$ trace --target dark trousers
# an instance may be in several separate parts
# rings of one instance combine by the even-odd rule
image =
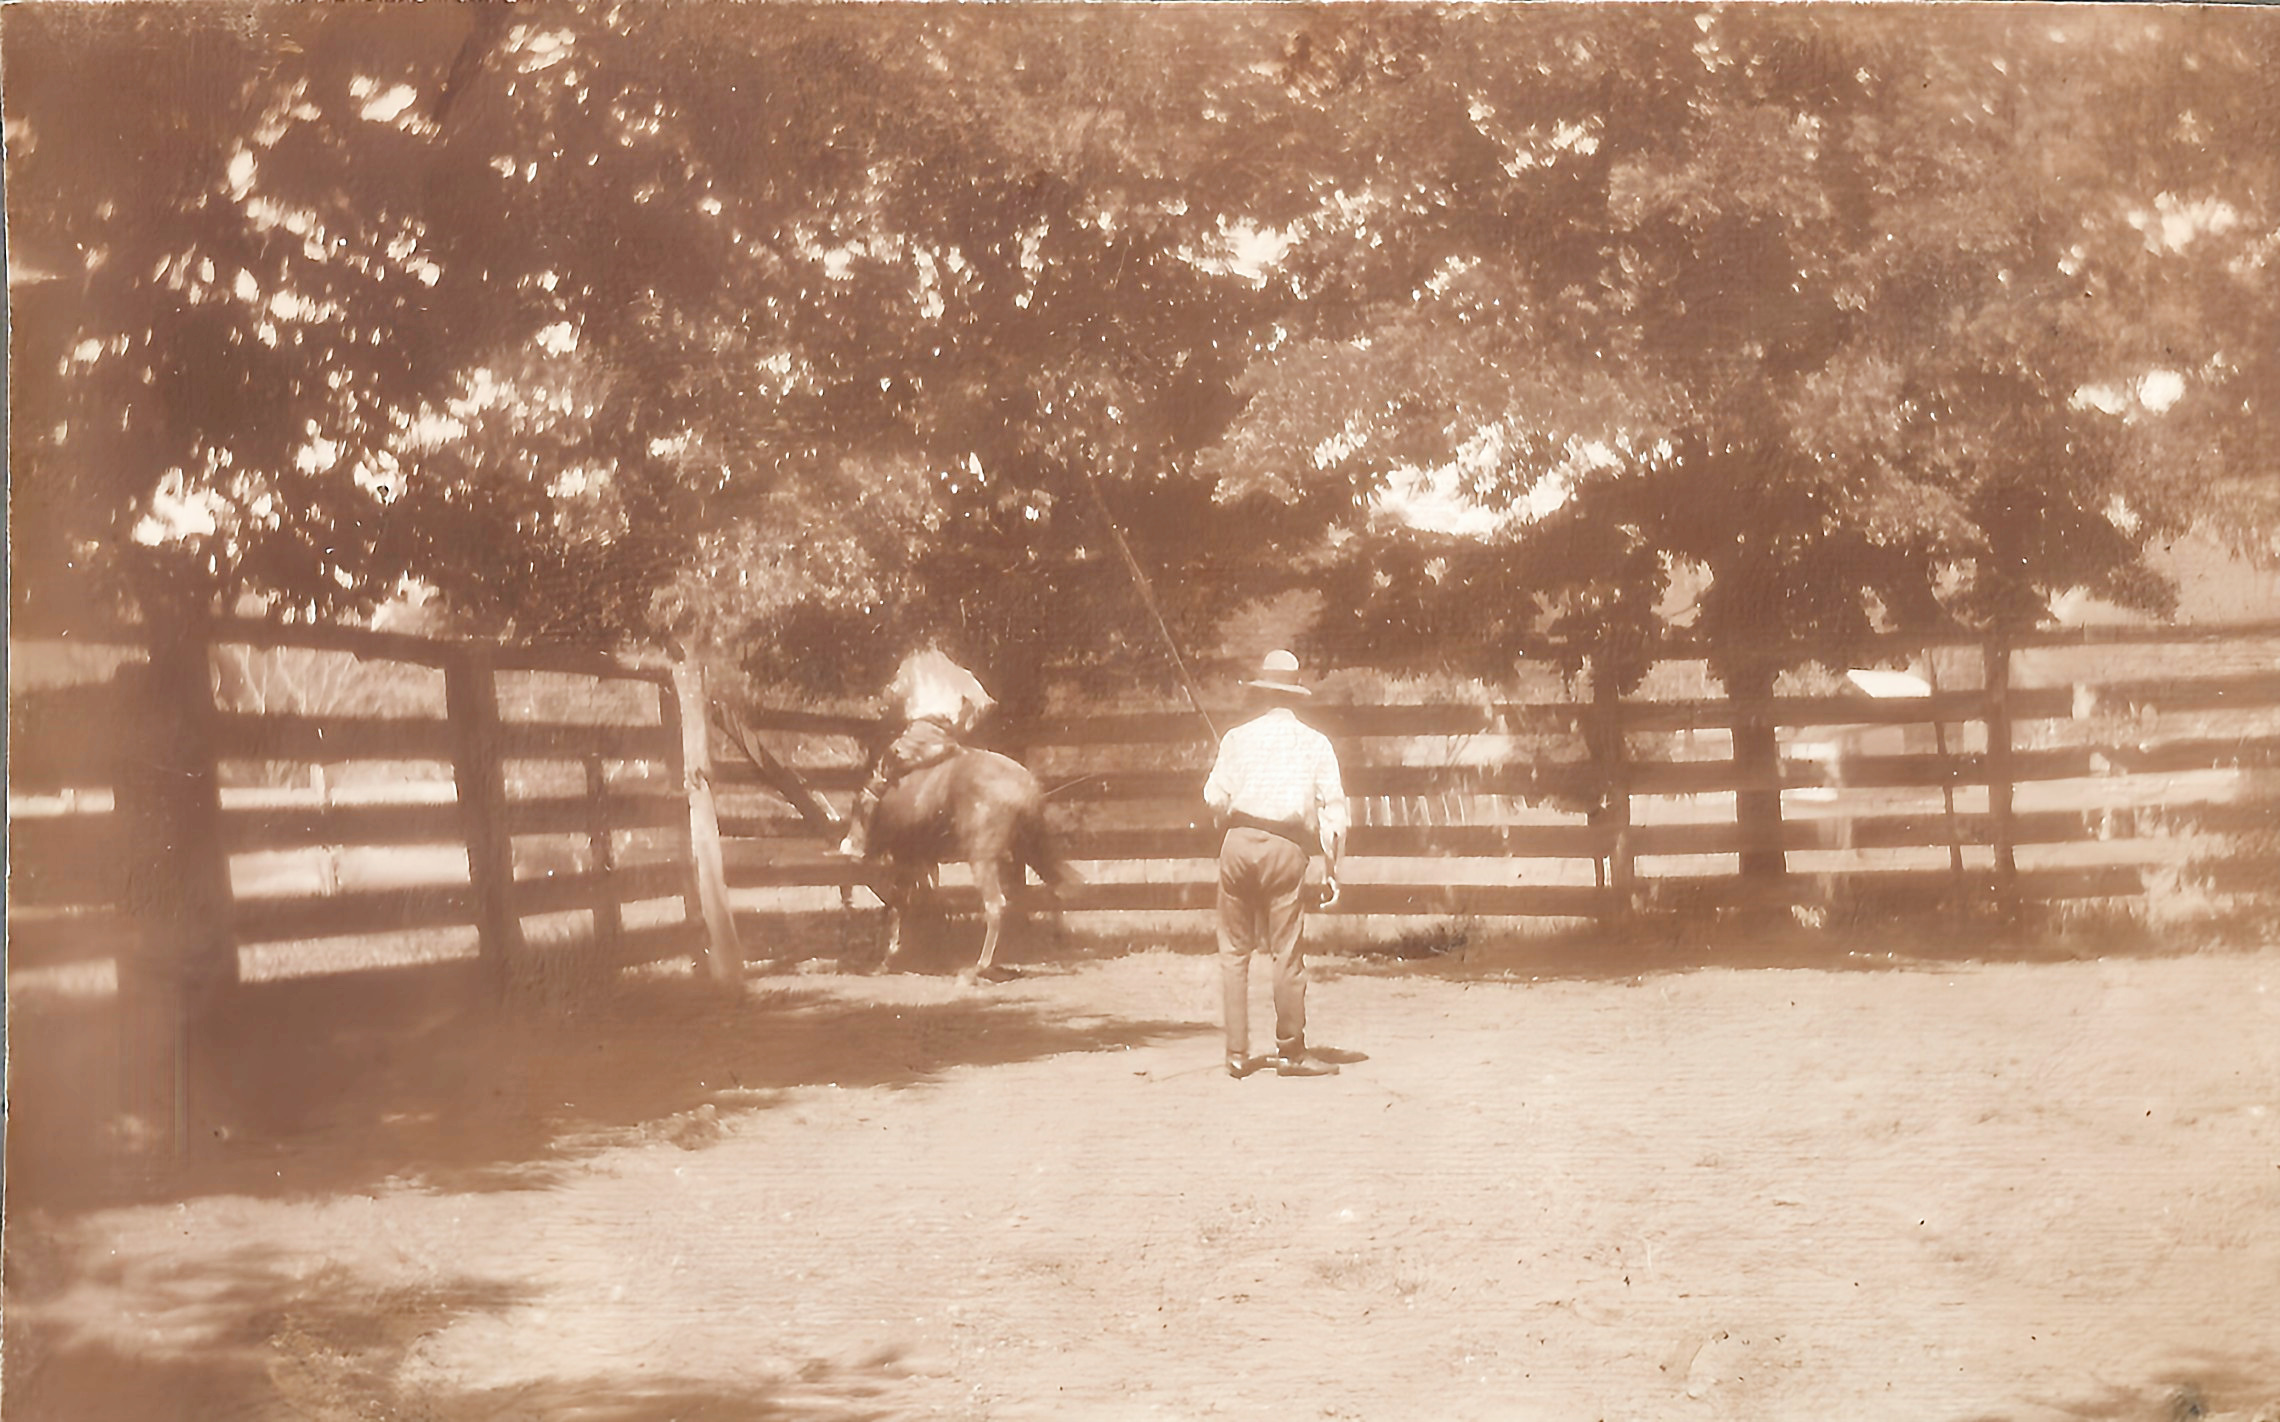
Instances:
[[[1232,1055],[1248,1055],[1248,987],[1251,953],[1264,949],[1273,957],[1273,997],[1278,1055],[1297,1057],[1304,1049],[1306,969],[1300,949],[1301,893],[1309,855],[1288,838],[1255,828],[1237,827],[1227,830],[1219,857],[1218,944],[1223,990],[1227,1052]]]
[[[910,772],[946,759],[961,747],[956,733],[939,722],[920,720],[909,723],[881,755],[856,800],[853,818],[857,824],[867,826],[879,800],[887,788]]]

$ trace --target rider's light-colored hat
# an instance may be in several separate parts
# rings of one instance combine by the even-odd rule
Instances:
[[[1311,697],[1311,690],[1297,682],[1300,665],[1295,655],[1289,651],[1280,649],[1267,653],[1261,662],[1258,676],[1242,684],[1253,689],[1300,697]]]

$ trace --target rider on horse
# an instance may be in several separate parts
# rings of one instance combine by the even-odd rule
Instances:
[[[886,694],[904,724],[901,731],[878,760],[851,810],[849,831],[837,852],[858,859],[867,855],[870,823],[881,796],[891,784],[913,771],[946,759],[961,749],[962,739],[996,703],[976,677],[941,651],[930,648],[904,658]]]

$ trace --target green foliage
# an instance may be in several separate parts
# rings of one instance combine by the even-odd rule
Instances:
[[[11,241],[37,279],[16,287],[15,606],[85,597],[223,602],[250,591],[296,617],[356,616],[413,579],[440,589],[458,617],[518,636],[675,645],[817,695],[868,689],[910,644],[935,639],[977,667],[1015,713],[1034,708],[1049,668],[1096,689],[1167,680],[1170,666],[1109,536],[1122,527],[1189,648],[1253,599],[1305,586],[1323,594],[1316,658],[1494,678],[1556,639],[1568,673],[1627,688],[1674,621],[1744,661],[1775,639],[1837,658],[1876,627],[2029,623],[2073,587],[2157,611],[2170,596],[2144,552],[2189,521],[2268,547],[2279,386],[2272,18],[2211,10],[1217,7],[624,6],[99,9],[34,3],[5,13]],[[1420,499],[1466,517],[1421,528]]]
[[[2244,328],[2198,326],[2182,286],[2244,287],[2238,254],[2147,247],[2149,212],[2234,212],[2233,230],[2273,231],[2268,201],[2270,102],[2256,67],[2272,27],[2178,17],[1692,10],[1615,15],[1555,9],[1467,12],[1430,27],[1372,12],[1323,12],[1290,54],[1291,92],[1326,132],[1327,192],[1290,264],[1306,294],[1301,331],[1247,376],[1250,405],[1222,450],[1225,497],[1316,498],[1347,513],[1334,595],[1339,646],[1398,659],[1433,651],[1491,676],[1539,632],[1577,632],[1626,686],[1678,569],[1708,574],[1687,623],[1733,653],[1793,641],[1838,658],[1878,625],[2029,624],[2070,587],[2160,612],[2171,594],[2142,558],[2151,541],[2196,515],[2199,488],[2168,463],[2150,425],[2097,407],[2085,392],[2128,391],[2150,368],[2189,371],[2197,399],[2222,389],[2266,425],[2273,407],[2240,357],[2218,358]],[[1433,468],[1500,524],[1467,538],[1425,534],[1398,516],[1403,476]],[[2208,153],[2249,156],[2255,178],[2226,177]]]
[[[16,606],[225,585],[270,588],[316,611],[364,601],[415,565],[390,525],[385,492],[400,475],[380,457],[399,413],[451,372],[433,357],[438,273],[424,248],[419,136],[410,126],[361,116],[399,76],[447,64],[465,22],[382,19],[376,10],[242,12],[211,7],[105,10],[49,5],[11,7],[5,18],[11,257],[38,275],[10,285],[16,359],[10,446]],[[162,549],[159,534],[169,524],[189,532]]]
[[[1214,150],[1184,82],[1237,56],[1193,47],[1193,18],[1127,29],[1164,62],[1153,74],[1119,65],[1087,17],[777,7],[728,20],[710,8],[592,6],[507,18],[491,9],[370,21],[371,10],[199,18],[193,60],[168,60],[139,13],[12,15],[9,92],[21,241],[45,262],[81,261],[89,279],[40,288],[25,335],[59,374],[35,395],[67,418],[18,437],[20,540],[72,552],[120,597],[223,600],[250,590],[301,616],[353,614],[414,577],[440,588],[461,614],[525,637],[725,644],[788,632],[864,642],[863,657],[814,664],[867,667],[928,610],[956,609],[949,633],[1025,684],[1047,659],[1111,662],[1144,624],[1107,551],[1102,496],[1165,578],[1182,625],[1202,626],[1246,576],[1240,555],[1192,531],[1209,498],[1191,460],[1223,427],[1254,306],[1252,284],[1190,258],[1217,245],[1225,221],[1178,190],[1191,157]],[[129,102],[104,109],[80,89],[30,78],[38,61],[119,79]],[[154,143],[172,182],[138,187],[133,161]],[[54,589],[64,568],[19,584]]]

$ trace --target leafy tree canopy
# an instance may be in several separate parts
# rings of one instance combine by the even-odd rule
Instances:
[[[985,663],[1018,706],[1056,662],[1111,680],[1163,669],[1107,531],[1123,525],[1190,645],[1249,597],[1299,585],[1323,590],[1325,644],[1339,659],[1499,673],[1544,631],[1570,632],[1622,683],[1672,617],[1736,654],[1777,634],[1840,649],[1878,625],[2021,624],[2072,586],[2156,610],[2167,595],[2142,553],[2174,526],[2223,516],[2243,543],[2273,527],[2275,159],[2271,16],[2238,10],[1907,8],[631,6],[11,7],[5,14],[17,420],[10,426],[18,610],[58,597],[194,603],[254,591],[295,616],[352,615],[417,578],[468,616],[519,634],[704,646],[769,676],[865,686],[903,644],[933,635]]]
[[[1102,650],[1140,627],[1099,518],[1111,506],[1167,568],[1211,553],[1189,534],[1210,498],[1191,461],[1228,415],[1254,288],[1211,260],[1226,225],[1175,183],[1211,130],[1159,110],[1211,103],[1210,69],[1263,85],[1222,27],[1199,49],[1194,17],[1125,34],[1162,67],[1133,71],[1087,13],[879,11],[785,6],[729,18],[714,8],[594,6],[534,11],[143,11],[24,6],[10,13],[11,196],[22,249],[61,272],[20,299],[21,331],[49,375],[20,405],[61,416],[17,431],[19,544],[55,555],[19,588],[193,601],[252,590],[310,617],[366,608],[411,576],[439,586],[462,611],[533,636],[702,639],[760,615],[763,648],[855,616],[875,626],[954,608],[965,639],[1025,680],[1056,650]],[[183,19],[189,44],[153,41]]]
[[[1581,633],[1627,684],[1676,576],[1698,569],[1708,586],[1682,619],[1728,650],[1790,637],[1840,651],[1877,625],[2029,623],[2069,587],[2158,611],[2169,594],[2140,557],[2150,541],[2198,514],[2205,484],[2175,458],[2183,421],[2150,417],[2177,393],[2245,415],[2211,450],[2244,464],[2269,451],[2271,179],[2270,24],[2138,11],[1811,12],[1667,7],[1619,15],[1533,6],[1525,10],[1322,13],[1288,50],[1289,91],[1317,125],[1320,205],[1293,225],[1294,337],[1246,375],[1246,414],[1214,456],[1226,498],[1314,499],[1344,508],[1351,536],[1332,572],[1333,639],[1349,655],[1454,658],[1491,673],[1546,628]],[[1381,515],[1430,473],[1476,517],[1472,533],[1435,536]]]

